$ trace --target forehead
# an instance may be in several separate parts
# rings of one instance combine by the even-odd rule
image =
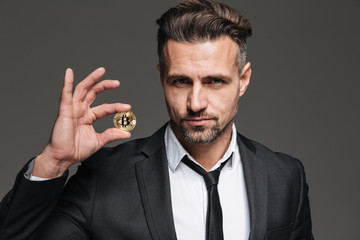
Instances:
[[[228,72],[237,71],[238,65],[239,47],[232,39],[226,36],[225,36],[212,40],[205,41],[188,43],[189,42],[181,42],[169,39],[164,47],[164,58],[168,74],[190,72],[203,72],[210,73],[213,71],[222,71],[223,73]]]

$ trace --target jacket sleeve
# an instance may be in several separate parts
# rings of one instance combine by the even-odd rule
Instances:
[[[92,216],[94,204],[94,196],[96,191],[97,181],[97,165],[96,161],[92,161],[85,160],[78,168],[76,174],[71,177],[64,188],[60,197],[56,205],[42,226],[41,232],[38,239],[45,240],[61,240],[65,239],[80,240],[88,240],[93,238],[95,236],[90,236],[92,231],[96,231],[92,224]]]
[[[29,164],[27,164],[17,175],[13,189],[4,197],[0,204],[0,240],[10,240],[14,239],[19,240],[25,239],[27,240],[38,239],[40,230],[42,225],[54,208],[62,192],[63,187],[67,179],[68,173],[65,174],[61,177],[54,179],[43,181],[29,181],[24,175],[24,174]]]

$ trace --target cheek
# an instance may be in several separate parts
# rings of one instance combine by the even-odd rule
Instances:
[[[236,112],[238,100],[239,99],[238,90],[234,89],[235,90],[225,91],[221,94],[217,95],[217,97],[213,100],[211,105],[215,110],[217,112],[221,115],[219,117],[223,116],[232,115]]]
[[[185,94],[180,94],[169,91],[166,91],[165,94],[168,110],[170,115],[177,116],[186,113],[186,99]]]

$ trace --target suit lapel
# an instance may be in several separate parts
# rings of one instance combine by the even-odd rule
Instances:
[[[147,223],[153,239],[162,240],[175,240],[176,236],[172,211],[170,191],[170,186],[168,170],[168,165],[164,143],[164,135],[165,127],[163,127],[153,135],[141,151],[144,155],[144,159],[136,163],[135,167],[138,184]]]
[[[239,149],[243,166],[244,174],[249,206],[250,216],[250,240],[264,239],[265,234],[266,230],[267,220],[267,213],[268,189],[266,165],[260,154],[249,140],[242,136],[243,135],[238,134],[238,141]]]

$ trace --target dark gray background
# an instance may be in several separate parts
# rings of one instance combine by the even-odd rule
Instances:
[[[243,12],[253,24],[254,36],[249,40],[248,55],[253,67],[252,82],[245,96],[241,99],[239,113],[236,122],[238,130],[250,138],[257,140],[277,151],[285,152],[302,160],[306,169],[309,186],[315,238],[326,240],[360,240],[360,178],[358,173],[360,169],[358,152],[359,144],[359,125],[360,121],[358,91],[360,87],[359,79],[360,33],[360,0],[276,1],[229,1],[225,2]],[[65,67],[74,68],[77,83],[96,67],[103,66],[107,69],[106,78],[121,80],[121,88],[100,95],[96,102],[126,102],[132,104],[139,123],[133,133],[133,138],[148,136],[168,120],[157,69],[157,59],[156,54],[155,21],[166,8],[174,5],[176,1],[117,1],[113,0],[59,1],[40,0],[25,1],[7,0],[0,2],[0,72],[1,80],[0,101],[1,105],[0,132],[1,159],[0,164],[0,198],[11,188],[16,174],[26,161],[40,152],[47,142],[57,113],[59,96]],[[96,129],[100,131],[113,125],[111,116],[96,123]]]

